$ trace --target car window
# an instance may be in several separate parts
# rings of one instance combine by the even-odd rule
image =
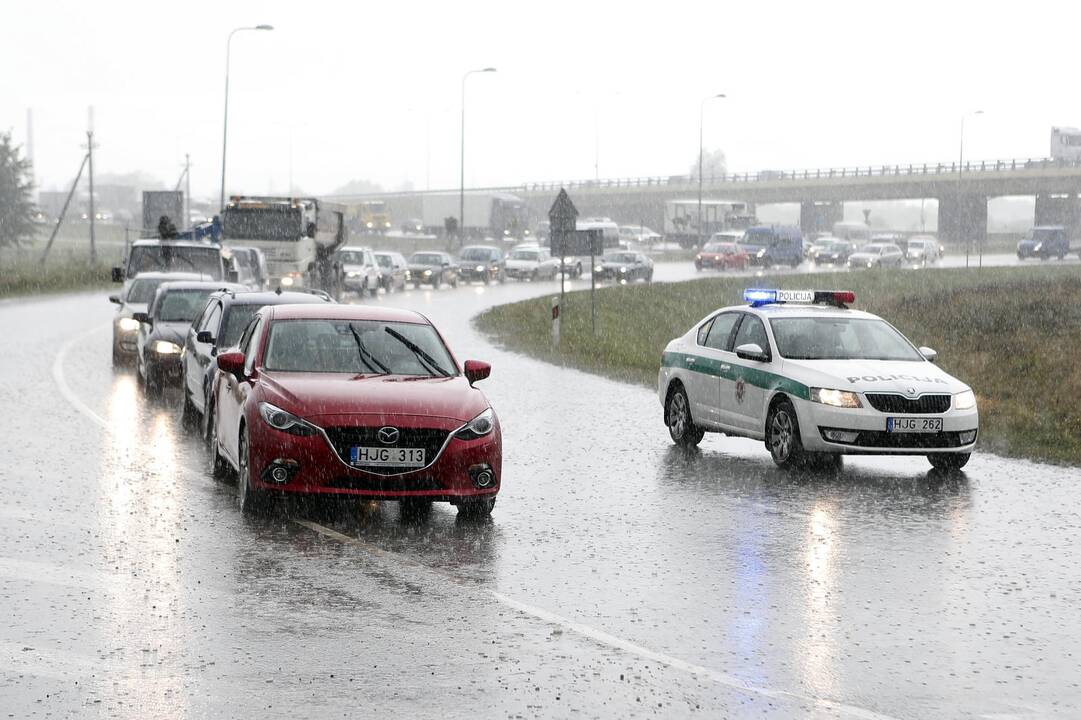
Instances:
[[[733,347],[738,347],[742,345],[753,343],[762,348],[765,352],[769,353],[770,347],[768,339],[763,322],[758,317],[744,313],[743,320],[737,332]]]
[[[212,302],[210,311],[204,315],[202,322],[198,325],[198,330],[203,331],[209,331],[211,335],[216,337],[219,324],[221,319],[222,309],[220,302]]]
[[[257,304],[233,304],[226,313],[219,333],[215,333],[217,347],[226,348],[238,344],[241,335],[261,306]]]
[[[726,351],[731,351],[731,339],[732,331],[740,317],[739,313],[731,312],[719,314],[713,322],[705,341],[705,345],[714,349]]]
[[[140,279],[136,278],[132,283],[129,289],[126,301],[130,303],[149,304],[153,299],[157,289],[164,280],[162,279]]]
[[[155,319],[164,322],[192,322],[204,306],[211,290],[170,290],[158,299],[154,312]]]
[[[245,352],[250,340],[251,334],[255,326],[255,319],[253,318],[244,328],[243,332],[239,340],[236,344],[237,348],[242,352]]]
[[[245,356],[244,374],[249,376],[253,373],[258,340],[261,336],[261,329],[264,323],[262,317],[258,317],[252,325],[250,334],[248,335],[246,345],[242,348]]]

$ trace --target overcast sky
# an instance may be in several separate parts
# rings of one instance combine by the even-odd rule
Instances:
[[[204,2],[72,2],[8,0],[0,30],[0,126],[25,143],[28,107],[33,109],[36,167],[44,188],[67,185],[80,163],[88,106],[94,105],[98,172],[145,171],[172,185],[188,152],[193,160],[193,196],[214,197],[219,186],[226,36],[235,27],[269,22],[275,31],[237,33],[232,43],[228,188],[251,193],[286,192],[290,186],[322,194],[351,179],[370,179],[391,188],[411,180],[417,188],[458,185],[460,91],[463,72],[491,65],[499,72],[469,77],[467,92],[466,181],[474,186],[593,177],[597,160],[602,178],[685,173],[698,153],[699,103],[711,93],[729,96],[705,106],[705,146],[726,150],[733,171],[950,160],[957,156],[960,114],[980,108],[987,112],[966,124],[966,155],[975,159],[1046,156],[1051,125],[1081,125],[1081,95],[1078,91],[1081,3],[889,2],[531,2]]]

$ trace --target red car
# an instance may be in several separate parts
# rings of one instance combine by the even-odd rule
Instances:
[[[734,242],[709,242],[703,246],[702,251],[695,257],[695,268],[700,271],[706,268],[725,270],[734,268],[745,269],[749,262],[749,256],[741,246]]]
[[[234,347],[216,357],[219,369],[210,437],[215,474],[220,477],[232,469],[237,473],[238,500],[244,513],[259,512],[275,494],[343,495],[400,501],[403,515],[424,515],[435,500],[456,504],[461,515],[486,516],[492,511],[501,482],[501,433],[498,420],[485,395],[473,385],[490,374],[489,364],[467,360],[461,368],[436,328],[423,316],[413,312],[366,305],[272,305],[259,310]]]

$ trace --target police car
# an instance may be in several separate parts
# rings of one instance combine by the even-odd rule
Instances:
[[[665,348],[658,377],[658,394],[672,440],[678,445],[695,446],[707,431],[764,440],[776,464],[784,468],[803,467],[816,461],[839,466],[843,454],[923,454],[939,470],[959,469],[967,463],[978,436],[978,415],[974,391],[933,364],[937,353],[926,347],[917,348],[890,324],[875,315],[848,308],[855,302],[854,293],[845,291],[802,291],[752,289],[744,292],[745,304],[715,311]]]

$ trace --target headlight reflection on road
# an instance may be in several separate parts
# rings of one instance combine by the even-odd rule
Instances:
[[[807,547],[804,557],[807,574],[805,581],[806,595],[806,634],[808,645],[802,654],[802,667],[806,682],[815,692],[828,696],[834,696],[838,690],[836,686],[837,670],[834,664],[838,654],[834,634],[836,571],[834,561],[838,551],[836,533],[837,529],[836,510],[832,501],[818,500],[812,510],[806,535]]]
[[[107,426],[97,510],[108,565],[115,568],[102,619],[94,625],[102,636],[101,647],[117,648],[114,657],[120,668],[114,683],[102,685],[102,692],[115,694],[110,702],[121,701],[128,707],[144,709],[146,715],[165,719],[189,717],[190,711],[185,699],[183,618],[186,608],[182,590],[179,554],[186,545],[177,542],[183,521],[181,493],[184,485],[178,481],[177,430],[169,411],[140,402],[135,376],[128,374],[115,376],[105,415]]]

